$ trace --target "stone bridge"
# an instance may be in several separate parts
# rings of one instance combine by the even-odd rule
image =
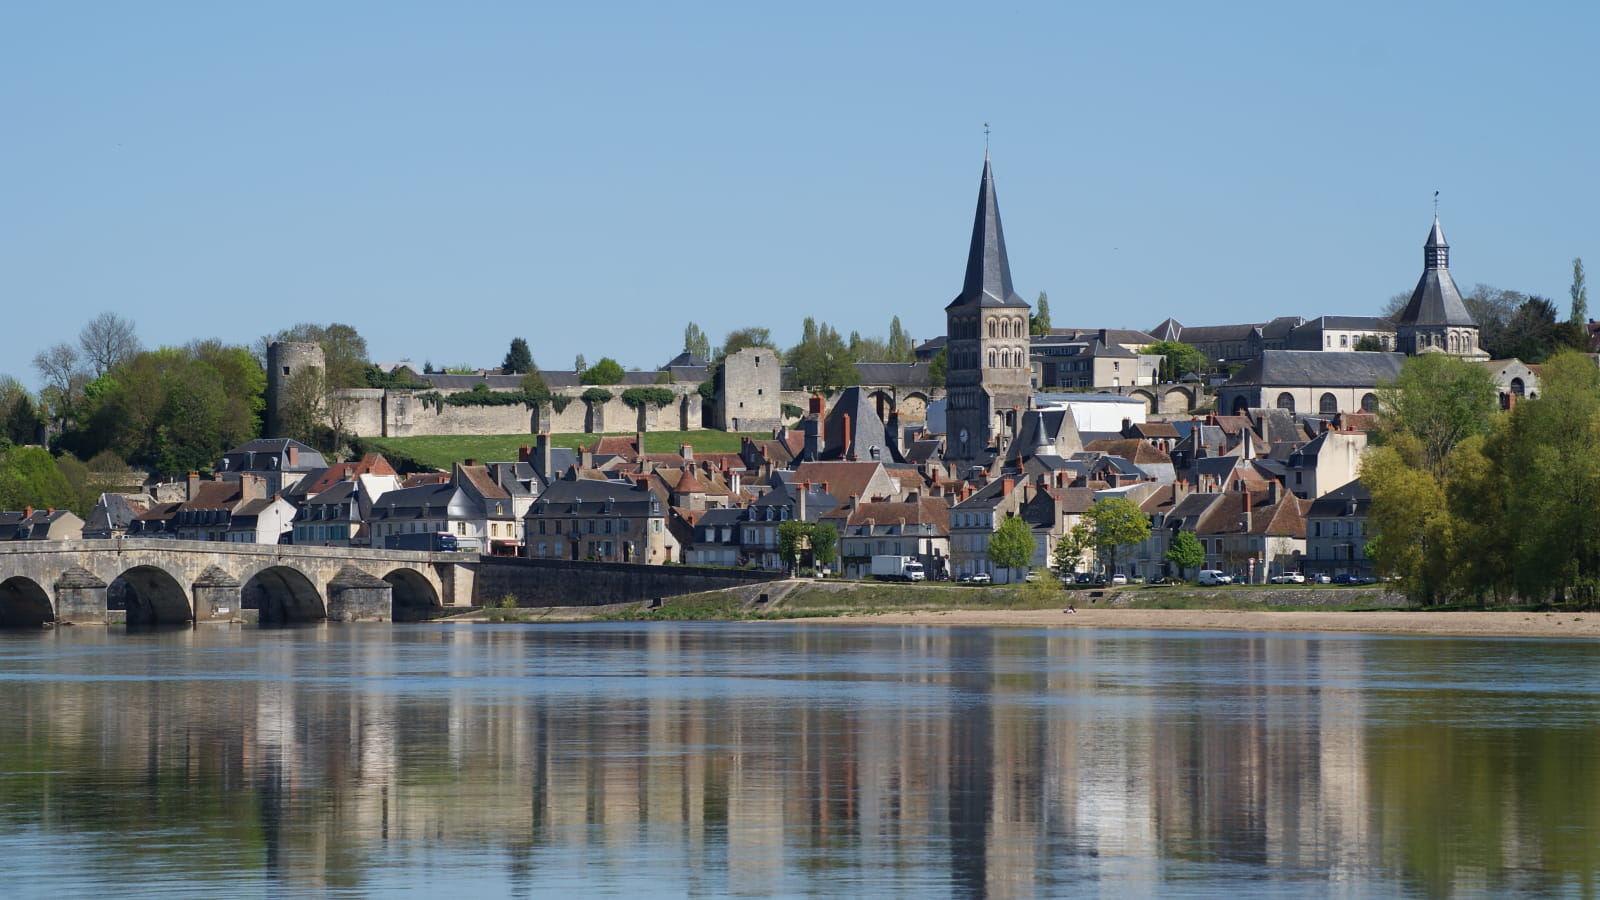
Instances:
[[[419,620],[437,615],[445,606],[471,606],[477,554],[140,539],[0,543],[0,626],[35,625],[50,621],[75,624],[164,624],[251,621],[278,622]]]

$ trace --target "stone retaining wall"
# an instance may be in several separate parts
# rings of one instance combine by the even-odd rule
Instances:
[[[710,567],[646,565],[483,556],[475,574],[473,588],[474,606],[499,606],[507,594],[515,598],[519,607],[581,607],[640,601],[724,589],[780,580],[785,577],[780,573]]]

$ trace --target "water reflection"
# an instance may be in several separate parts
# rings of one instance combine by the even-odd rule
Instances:
[[[132,632],[92,628],[0,635],[0,679],[8,707],[0,732],[0,877],[22,897],[140,891],[180,896],[276,894],[549,896],[580,890],[629,894],[1020,897],[1091,892],[1114,895],[1593,895],[1600,866],[1600,688],[1593,645],[1555,642],[780,626],[439,627],[340,625],[281,630],[241,628]]]

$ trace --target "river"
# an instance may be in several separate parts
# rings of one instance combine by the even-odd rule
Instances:
[[[84,627],[0,634],[0,897],[677,897],[1401,897],[1596,896],[1600,886],[1600,647],[1593,642],[1315,635],[768,624],[427,625],[131,630]]]

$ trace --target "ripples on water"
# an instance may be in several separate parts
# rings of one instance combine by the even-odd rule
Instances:
[[[225,627],[143,632],[88,628],[0,634],[0,897],[881,896],[1595,896],[1600,868],[1600,694],[1595,645],[1580,642],[994,629],[679,624],[675,625]]]

